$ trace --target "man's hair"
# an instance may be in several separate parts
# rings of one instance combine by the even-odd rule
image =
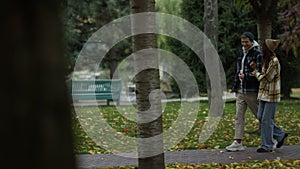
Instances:
[[[250,32],[244,32],[241,36],[241,38],[249,38],[252,43],[254,40],[254,35]]]

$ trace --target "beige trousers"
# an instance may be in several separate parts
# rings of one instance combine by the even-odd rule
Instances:
[[[245,119],[245,115],[247,108],[248,106],[256,118],[257,117],[258,107],[258,103],[257,97],[258,93],[245,93],[247,94],[241,93],[236,93],[236,110],[235,129],[235,134],[234,139],[242,139],[244,132]]]

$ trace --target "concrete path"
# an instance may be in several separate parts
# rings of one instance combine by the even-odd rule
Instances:
[[[195,98],[182,99],[178,98],[166,99],[162,99],[163,104],[164,103],[171,102],[191,102],[204,101],[209,99],[206,97],[197,97]],[[73,106],[80,106],[78,107],[85,106],[97,106],[106,105],[106,100],[90,101],[85,101],[83,100],[78,102],[73,103]],[[121,107],[123,105],[134,105],[136,104],[135,100],[129,100],[126,95],[121,95],[120,103]],[[223,97],[224,100],[231,99],[235,99],[235,93],[225,93]],[[115,105],[117,104],[111,101],[110,104],[111,105]]]
[[[295,145],[291,146],[283,146],[279,149],[275,149],[275,152],[269,153],[257,153],[256,151],[257,147],[247,147],[246,151],[236,152],[228,152],[224,149],[204,150],[193,150],[175,151],[171,152],[169,151],[165,152],[165,163],[168,164],[180,163],[185,164],[193,164],[210,163],[215,162],[220,163],[227,164],[235,162],[252,161],[257,160],[262,161],[266,159],[273,160],[279,158],[282,160],[296,159],[300,159],[300,145]],[[138,162],[136,158],[126,158],[122,156],[110,154],[105,154],[89,155],[77,155],[77,166],[80,168],[106,167],[129,166],[137,166]],[[128,157],[131,154],[127,154]]]

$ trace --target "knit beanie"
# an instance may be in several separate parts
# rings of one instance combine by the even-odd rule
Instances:
[[[250,32],[245,32],[241,35],[244,35],[249,38],[253,43],[254,40],[254,35]]]
[[[274,51],[277,47],[279,43],[279,40],[271,39],[266,39],[265,42],[267,47],[273,52],[274,52]]]

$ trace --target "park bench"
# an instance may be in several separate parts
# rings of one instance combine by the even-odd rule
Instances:
[[[109,106],[110,101],[116,101],[118,106],[120,103],[120,97],[122,85],[120,79],[96,79],[94,80],[70,80],[70,84],[69,84],[71,96],[72,96],[74,102],[81,100],[106,100],[107,105]]]

